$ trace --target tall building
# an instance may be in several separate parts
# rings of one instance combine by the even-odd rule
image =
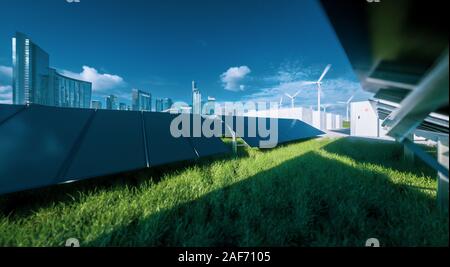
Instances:
[[[216,114],[216,99],[213,97],[209,97],[208,95],[207,102],[205,104],[205,114],[208,115],[212,115]]]
[[[43,105],[67,107],[74,107],[89,108],[91,103],[92,84],[88,82],[74,79],[59,74],[56,70],[49,67],[49,55],[29,38],[25,34],[17,32],[12,39],[13,82],[13,104],[23,104],[34,103]]]
[[[201,94],[197,87],[197,85],[195,81],[192,81],[192,113],[195,114],[201,114]]]
[[[63,107],[90,108],[92,93],[92,84],[88,82],[75,79],[64,76],[60,74],[54,69],[50,68],[49,70],[48,87],[55,93],[49,98],[53,104],[47,104],[54,106]]]
[[[150,93],[140,90],[136,89],[132,89],[132,110],[135,111],[151,111],[152,107],[152,97]]]
[[[119,108],[118,104],[118,100],[116,96],[115,95],[111,95],[107,97],[106,98],[106,109],[111,110],[118,110]]]
[[[121,110],[126,111],[127,109],[127,105],[124,103],[120,103],[119,106],[119,110]]]
[[[163,106],[162,101],[163,103],[162,99],[158,98],[155,101],[155,111],[158,112],[162,112],[163,110]]]
[[[170,109],[171,109],[172,105],[173,105],[173,101],[169,98],[157,98],[155,102],[155,109],[157,112],[161,112],[166,111]]]
[[[49,55],[43,50],[35,44],[24,34],[17,32],[15,37],[12,38],[12,50],[13,72],[13,104],[20,104],[34,103],[43,104],[47,104],[47,98],[51,93],[46,86],[49,72]]]
[[[102,103],[101,101],[93,100],[91,103],[91,108],[94,109],[102,109]]]
[[[165,111],[171,109],[171,108],[173,104],[173,103],[172,99],[168,98],[164,98],[162,99],[162,103],[163,111]]]

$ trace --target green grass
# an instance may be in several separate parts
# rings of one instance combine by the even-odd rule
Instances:
[[[349,139],[320,139],[288,144],[271,150],[265,151],[240,147],[239,157],[223,156],[192,163],[185,163],[138,172],[4,196],[0,198],[0,246],[62,246],[68,238],[77,237],[83,246],[363,246],[368,238],[377,237],[383,246],[448,246],[449,227],[448,214],[441,214],[436,206],[436,182],[434,172],[421,164],[412,164],[402,161],[402,149],[398,144],[371,142]]]
[[[349,129],[350,127],[351,126],[349,121],[343,121],[343,128],[345,129]]]

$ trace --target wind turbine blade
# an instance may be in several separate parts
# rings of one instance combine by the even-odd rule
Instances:
[[[285,94],[286,96],[292,99],[293,97],[290,95],[286,93]]]
[[[315,84],[318,82],[310,81],[306,81],[301,83],[303,84],[301,85],[308,85]]]
[[[353,100],[354,96],[355,95],[352,95],[347,102],[348,105],[352,100]]]
[[[300,90],[296,92],[292,97],[294,98],[298,96],[298,95],[301,91]]]
[[[318,81],[319,84],[323,79],[327,73],[330,69],[331,68],[331,64],[327,65],[324,71],[320,77]]]

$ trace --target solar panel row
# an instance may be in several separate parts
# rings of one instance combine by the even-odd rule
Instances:
[[[165,113],[58,108],[35,105],[26,106],[12,105],[0,105],[0,194],[13,192],[67,182],[146,168],[175,162],[195,159],[221,153],[225,153],[229,150],[218,137],[188,137],[174,138],[170,131],[171,124],[177,115]],[[199,119],[199,127],[206,125],[213,128],[219,124],[223,129],[218,134],[230,136],[230,130],[234,132],[252,147],[273,147],[279,144],[301,139],[314,137],[324,133],[300,120],[241,117],[223,117],[212,119],[183,113],[182,117],[190,120],[189,130],[190,136],[194,136],[195,119]],[[271,141],[262,145],[262,141]]]
[[[0,105],[0,194],[18,191],[111,174],[146,168],[179,161],[189,160],[220,153],[227,153],[228,149],[219,138],[191,137],[174,138],[170,133],[170,124],[175,115],[164,113],[143,112],[57,108],[34,105],[27,106]]]

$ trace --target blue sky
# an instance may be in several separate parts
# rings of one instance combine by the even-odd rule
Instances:
[[[24,32],[36,43],[50,54],[50,65],[67,75],[92,81],[94,88],[94,99],[102,99],[113,92],[124,102],[129,103],[133,87],[151,92],[154,97],[170,97],[176,101],[191,102],[191,81],[196,80],[203,97],[212,96],[219,101],[262,100],[279,100],[284,93],[292,94],[300,90],[296,105],[313,106],[316,102],[316,87],[303,85],[304,81],[317,80],[325,66],[331,63],[333,67],[324,80],[322,103],[344,101],[354,94],[356,100],[368,99],[368,95],[361,89],[327,19],[318,2],[314,0],[188,0],[122,0],[83,0],[79,3],[69,3],[65,0],[0,0],[0,102],[7,102],[10,95],[11,51],[11,38],[16,30]],[[284,103],[289,105],[285,96]]]

